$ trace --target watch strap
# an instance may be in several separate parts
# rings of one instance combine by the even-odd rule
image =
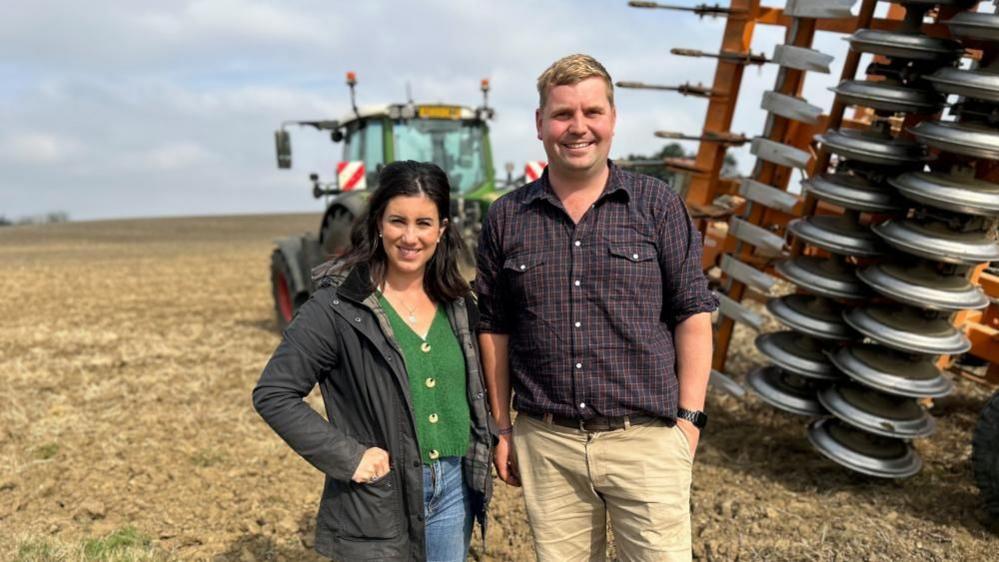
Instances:
[[[690,422],[699,429],[703,429],[706,428],[708,416],[702,411],[693,411],[682,408],[677,408],[677,418],[684,419]]]

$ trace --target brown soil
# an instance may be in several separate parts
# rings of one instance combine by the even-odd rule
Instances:
[[[322,476],[294,455],[259,419],[250,405],[250,391],[279,337],[274,327],[268,269],[273,238],[316,228],[317,216],[296,215],[99,222],[0,229],[0,440],[0,559],[16,559],[21,546],[37,539],[70,543],[132,525],[151,538],[159,552],[178,559],[249,560],[316,560],[310,549]],[[780,413],[750,397],[741,400],[715,392],[709,397],[710,427],[702,439],[694,474],[693,517],[695,556],[712,560],[981,560],[997,558],[999,538],[985,528],[969,466],[970,435],[989,390],[958,379],[956,393],[935,405],[938,433],[915,444],[926,463],[921,473],[905,481],[885,481],[854,474],[827,461],[811,449],[805,437],[806,419]],[[518,491],[498,483],[486,553],[477,544],[472,555],[487,560],[531,560],[530,537]],[[729,371],[741,374],[762,361],[749,344],[754,334],[739,332]]]

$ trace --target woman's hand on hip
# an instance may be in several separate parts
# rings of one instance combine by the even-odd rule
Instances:
[[[357,483],[371,483],[380,479],[387,475],[390,470],[390,460],[387,451],[377,447],[370,447],[363,454],[361,460],[352,477],[352,480]]]

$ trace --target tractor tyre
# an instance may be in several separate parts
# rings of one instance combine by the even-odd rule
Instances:
[[[351,230],[354,216],[347,208],[336,205],[324,219],[320,236],[323,249],[327,259],[342,256],[349,248],[351,244]]]
[[[999,391],[985,404],[972,438],[972,463],[975,480],[980,490],[984,505],[985,513],[993,525],[993,529],[999,531]]]
[[[291,321],[298,309],[306,301],[307,295],[301,295],[296,292],[291,270],[284,255],[279,249],[275,249],[272,255],[271,266],[272,295],[274,300],[276,317],[278,328],[283,331]]]

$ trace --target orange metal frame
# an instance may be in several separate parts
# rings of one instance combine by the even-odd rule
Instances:
[[[704,269],[714,266],[722,253],[730,253],[737,259],[763,270],[770,269],[770,258],[755,255],[755,249],[728,236],[725,225],[719,223],[717,213],[712,213],[712,202],[721,195],[735,193],[739,182],[719,176],[727,148],[724,143],[701,142],[693,166],[688,167],[691,177],[685,198],[705,237]],[[731,0],[730,7],[734,13],[728,17],[721,44],[722,52],[750,53],[755,25],[775,25],[787,28],[786,43],[810,48],[816,31],[850,34],[860,28],[897,29],[905,8],[892,4],[886,18],[873,18],[877,0],[863,0],[858,17],[837,20],[799,20],[797,36],[791,37],[792,18],[784,15],[783,10],[759,5],[761,0]],[[737,103],[745,64],[719,59],[711,90],[719,93],[709,99],[703,130],[704,136],[729,134]],[[965,312],[958,315],[954,322],[963,326],[973,345],[971,354],[999,365],[999,308],[993,305],[983,312]],[[815,126],[776,116],[767,138],[805,150],[812,149],[812,139],[816,133],[850,124],[844,122],[845,105],[837,100],[828,114],[821,117]],[[782,230],[790,219],[816,213],[838,213],[842,210],[819,203],[806,193],[792,215],[755,204],[742,218],[753,224]],[[723,373],[734,326],[732,318],[720,316],[716,328],[713,368]],[[752,179],[786,191],[792,170],[761,160]],[[798,96],[802,90],[805,72],[786,68],[786,77],[778,93]],[[999,278],[983,272],[984,266],[976,271],[974,276],[990,296],[999,298]],[[854,79],[858,69],[860,53],[848,50],[841,79]],[[744,285],[732,279],[726,296],[738,302],[750,295]],[[820,150],[809,166],[808,173],[828,169],[829,154]],[[941,23],[923,25],[923,32],[933,36],[949,36],[949,30]],[[999,384],[999,368],[990,367],[985,380]],[[797,240],[791,247],[792,255],[804,250]],[[940,15],[945,19],[956,11],[942,9]],[[999,175],[999,167],[990,167],[988,176]],[[949,358],[942,358],[942,366],[946,366]]]

